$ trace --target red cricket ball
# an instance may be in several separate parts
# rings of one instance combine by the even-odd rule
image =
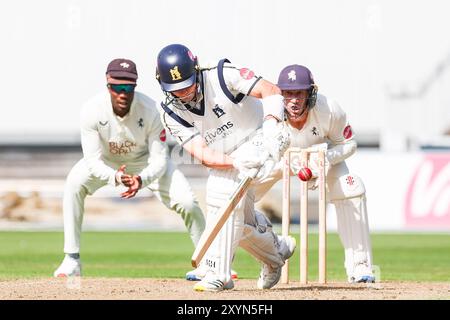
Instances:
[[[298,173],[298,177],[303,181],[309,181],[312,177],[312,172],[308,167],[304,167],[300,169]]]

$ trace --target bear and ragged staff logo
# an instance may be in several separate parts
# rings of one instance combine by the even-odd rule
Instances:
[[[222,108],[217,104],[213,107],[213,109],[212,110],[217,117],[218,118],[219,118],[224,115],[226,114]]]
[[[173,81],[180,80],[182,79],[182,76],[178,68],[178,66],[176,66],[172,69],[170,69],[170,73]]]

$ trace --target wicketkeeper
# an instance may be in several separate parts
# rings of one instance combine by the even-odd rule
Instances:
[[[128,189],[120,195],[126,199],[134,197],[143,188],[148,188],[168,208],[178,213],[183,220],[193,242],[196,245],[205,227],[205,219],[194,194],[184,175],[169,158],[165,130],[160,120],[160,116],[153,100],[141,93],[135,91],[138,76],[135,63],[127,59],[115,59],[109,63],[106,73],[107,89],[86,103],[81,112],[81,138],[83,157],[71,170],[67,178],[64,190],[63,205],[64,229],[64,247],[65,257],[62,263],[54,273],[54,277],[81,275],[80,248],[80,240],[84,210],[84,202],[86,197],[105,185],[115,186],[124,185]]]
[[[278,84],[284,98],[286,123],[284,127],[291,136],[291,147],[307,148],[313,146],[322,147],[326,151],[325,168],[327,176],[327,203],[335,206],[337,217],[339,235],[345,250],[345,267],[349,282],[374,282],[375,278],[372,271],[372,256],[366,202],[366,192],[362,179],[348,169],[345,160],[355,153],[357,147],[352,130],[346,115],[337,102],[318,93],[318,88],[309,69],[300,65],[291,65],[284,68],[279,75]],[[282,178],[281,163],[276,175],[268,178],[265,182],[266,188],[270,188],[275,182]],[[317,162],[317,154],[311,154],[310,163],[313,176],[317,178],[318,167]],[[296,175],[301,168],[299,159],[291,158],[291,169]],[[318,178],[309,181],[310,188],[317,188]]]

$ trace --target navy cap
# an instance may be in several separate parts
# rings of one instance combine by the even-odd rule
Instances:
[[[295,65],[290,65],[284,68],[280,73],[277,86],[282,90],[301,90],[310,89],[314,83],[314,79],[310,70],[304,66],[293,64]]]
[[[198,66],[197,58],[193,54],[186,46],[179,44],[172,44],[163,48],[159,53],[157,59],[157,77],[163,91],[170,92],[181,90],[189,87],[196,83]]]

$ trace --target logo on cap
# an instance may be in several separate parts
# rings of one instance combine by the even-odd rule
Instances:
[[[123,63],[120,63],[120,66],[127,69],[128,68],[131,66],[127,63],[125,62],[121,62]]]
[[[295,70],[291,70],[288,74],[288,79],[292,81],[296,81],[296,72]]]
[[[172,69],[170,69],[170,73],[173,81],[182,79],[182,76],[178,69],[178,66],[176,66]]]

